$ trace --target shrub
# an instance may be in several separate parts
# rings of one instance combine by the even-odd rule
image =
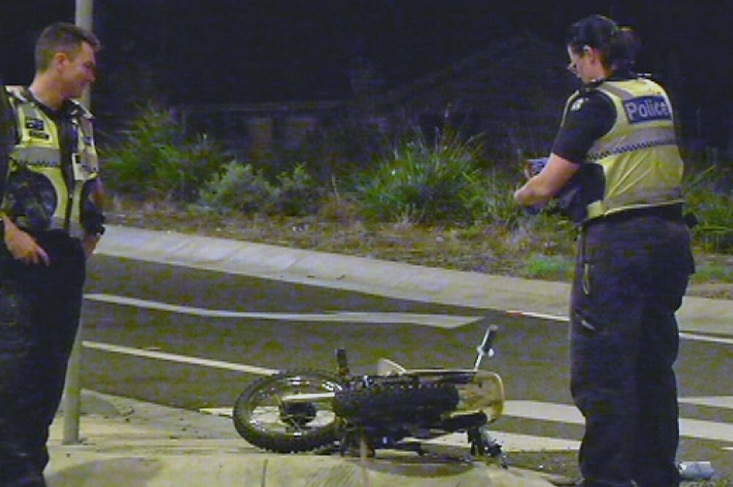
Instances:
[[[294,168],[292,173],[282,172],[277,176],[278,186],[274,194],[275,200],[275,207],[280,214],[287,216],[302,216],[316,213],[320,196],[320,192],[314,183],[313,179],[307,171],[304,163],[299,163]]]
[[[381,162],[375,171],[366,174],[364,182],[358,186],[366,218],[382,221],[404,221],[429,224],[441,222],[464,222],[471,220],[471,212],[463,200],[480,173],[476,168],[476,162],[483,150],[478,136],[463,141],[458,134],[449,129],[438,132],[434,144],[428,144],[420,130],[414,129],[412,137],[400,143],[389,158]]]
[[[172,110],[161,110],[149,105],[131,123],[128,129],[124,130],[121,142],[104,153],[105,181],[111,190],[142,199],[159,197],[187,202],[195,201],[202,185],[221,169],[230,159],[229,155],[216,144],[203,135],[192,141],[186,140],[175,116]]]
[[[236,210],[244,213],[269,212],[273,203],[275,190],[263,175],[261,171],[256,171],[251,164],[243,164],[233,161],[228,164],[222,174],[214,176],[203,188],[200,199],[203,204],[217,210]]]

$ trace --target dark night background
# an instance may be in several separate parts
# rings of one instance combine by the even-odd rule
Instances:
[[[151,97],[169,104],[268,102],[272,101],[345,99],[351,95],[350,74],[357,66],[371,65],[383,88],[398,86],[488,47],[491,43],[526,31],[564,51],[564,34],[570,23],[592,13],[606,14],[638,31],[645,46],[638,63],[640,71],[653,73],[672,92],[690,138],[729,153],[733,150],[733,97],[730,80],[733,61],[733,4],[724,1],[670,2],[646,0],[626,1],[450,0],[97,0],[94,6],[95,30],[106,47],[99,57],[100,75],[93,92],[94,110],[122,117],[132,104]],[[0,72],[8,84],[28,84],[33,74],[32,45],[42,27],[56,20],[74,21],[75,0],[2,0]],[[497,72],[496,77],[506,76],[506,90],[510,91],[515,80],[505,73]]]

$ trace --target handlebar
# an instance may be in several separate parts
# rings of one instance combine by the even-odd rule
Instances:
[[[498,326],[494,325],[490,325],[487,329],[481,343],[477,348],[478,355],[474,366],[474,370],[478,370],[479,367],[484,356],[488,356],[490,358],[494,356],[493,343],[498,331]]]

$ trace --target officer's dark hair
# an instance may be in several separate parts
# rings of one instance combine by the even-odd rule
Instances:
[[[101,48],[101,44],[97,37],[91,32],[85,29],[70,23],[59,22],[50,25],[43,30],[38,39],[35,46],[35,65],[37,71],[42,72],[49,68],[55,54],[62,52],[73,58],[79,51],[82,47],[82,43],[88,43],[96,52]]]
[[[600,51],[602,64],[607,70],[612,71],[623,69],[629,69],[634,65],[637,54],[641,46],[639,38],[630,27],[620,27],[612,20],[601,15],[591,15],[571,25],[566,34],[566,44],[575,54],[581,54],[585,45]]]

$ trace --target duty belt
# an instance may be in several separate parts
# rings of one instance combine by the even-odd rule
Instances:
[[[677,221],[682,222],[687,220],[683,216],[682,205],[678,203],[660,206],[636,208],[616,212],[600,217],[594,218],[584,222],[583,227],[584,229],[597,224],[622,223],[636,218],[647,217],[654,217],[672,221]]]

